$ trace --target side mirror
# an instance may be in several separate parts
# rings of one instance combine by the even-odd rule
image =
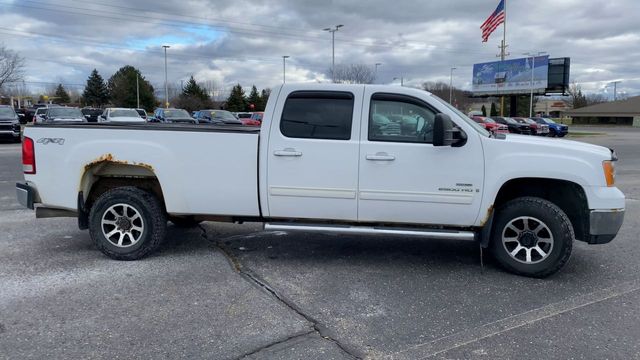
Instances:
[[[453,127],[453,123],[448,115],[440,113],[435,116],[433,128],[433,146],[444,146],[461,147],[467,142],[467,136],[463,131],[457,127]]]
[[[435,116],[434,120],[433,129],[433,146],[451,146],[453,143],[452,122],[449,116],[442,113],[440,113]]]

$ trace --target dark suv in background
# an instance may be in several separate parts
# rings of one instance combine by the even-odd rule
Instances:
[[[529,124],[522,124],[518,122],[512,118],[508,117],[492,117],[497,123],[507,125],[509,133],[521,134],[526,135],[531,135],[531,129]]]
[[[20,142],[21,138],[21,128],[18,116],[14,110],[13,107],[5,105],[0,105],[0,137],[7,139],[11,139],[16,142]]]

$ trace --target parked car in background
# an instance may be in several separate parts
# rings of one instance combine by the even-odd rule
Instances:
[[[140,117],[138,113],[135,109],[127,108],[106,108],[103,113],[99,118],[99,122],[145,122],[145,120]]]
[[[53,107],[45,109],[44,114],[40,117],[42,118],[41,122],[45,123],[54,122],[87,122],[87,118],[82,113],[80,109],[76,107]]]
[[[11,139],[16,142],[20,142],[21,136],[21,128],[18,116],[14,110],[13,107],[5,105],[0,105],[0,137],[5,138]]]
[[[211,124],[220,124],[243,125],[242,121],[236,118],[231,112],[223,110],[200,110],[195,112],[198,123]]]
[[[17,108],[19,109],[14,109],[14,110],[18,117],[20,124],[25,124],[27,123],[29,119],[27,117],[27,109],[23,108]]]
[[[497,123],[502,124],[507,126],[509,133],[521,134],[526,135],[531,135],[531,130],[529,124],[522,124],[518,122],[512,118],[508,117],[492,117]]]
[[[252,113],[250,112],[237,112],[235,114],[238,119],[247,119],[252,117]]]
[[[542,136],[548,136],[549,134],[549,126],[545,124],[539,124],[532,119],[530,118],[523,118],[524,121],[532,125],[536,125],[537,126],[536,131],[537,131],[537,135]]]
[[[569,131],[568,126],[556,123],[552,119],[540,117],[535,117],[531,119],[540,124],[545,124],[549,126],[549,136],[554,137],[558,136],[559,137],[563,137],[567,135]]]
[[[196,124],[199,122],[189,115],[187,111],[183,109],[167,108],[157,108],[154,113],[154,117],[157,121],[161,122],[170,123],[185,123]]]
[[[509,133],[507,125],[499,124],[496,121],[491,118],[482,116],[473,116],[472,119],[481,125],[486,129],[494,133]]]
[[[103,113],[103,109],[97,108],[86,107],[81,109],[82,114],[86,117],[89,122],[98,122],[98,120],[99,116]]]
[[[524,124],[529,126],[531,133],[531,135],[538,135],[538,123],[532,124],[528,122],[523,118],[519,117],[514,117],[513,119],[517,122],[521,124]]]
[[[148,118],[148,117],[147,113],[145,109],[135,109],[135,110],[141,118],[142,118],[146,121]]]
[[[43,117],[47,110],[47,109],[55,107],[60,107],[59,105],[51,104],[36,104],[34,110],[35,108],[33,116],[31,120],[34,123],[41,122],[43,121]]]
[[[251,118],[253,120],[260,121],[261,123],[264,116],[264,112],[253,112]]]

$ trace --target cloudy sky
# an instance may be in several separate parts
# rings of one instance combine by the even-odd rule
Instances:
[[[121,66],[129,64],[138,68],[155,87],[162,88],[164,81],[164,57],[161,45],[168,45],[168,82],[178,84],[193,74],[198,81],[207,81],[223,92],[237,82],[245,86],[271,87],[282,82],[282,55],[287,55],[287,82],[327,82],[327,72],[331,63],[331,34],[321,29],[341,24],[345,25],[336,34],[336,63],[382,64],[378,69],[378,83],[397,83],[394,78],[404,77],[406,85],[418,85],[424,81],[449,81],[450,68],[455,66],[453,81],[456,86],[469,89],[473,63],[495,60],[503,29],[496,30],[487,43],[481,43],[480,25],[497,5],[498,0],[450,0],[446,1],[404,0],[340,0],[179,0],[0,0],[0,42],[22,54],[27,60],[26,83],[33,88],[42,88],[60,82],[71,88],[81,89],[92,69],[96,68],[106,79]],[[617,92],[640,96],[640,28],[637,17],[640,12],[640,0],[539,0],[535,1],[509,0],[507,11],[507,41],[511,58],[521,57],[524,52],[546,51],[550,57],[571,57],[571,80],[579,83],[584,91],[611,95],[613,91],[608,82],[621,80]]]

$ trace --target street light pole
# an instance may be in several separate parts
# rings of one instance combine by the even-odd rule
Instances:
[[[291,56],[282,56],[283,60],[283,85],[286,81],[286,59],[290,57]]]
[[[614,95],[613,100],[616,101],[617,99],[617,84],[621,82],[622,81],[612,81],[614,82],[610,82],[609,84],[613,84],[614,86]]]
[[[377,78],[378,66],[382,65],[382,63],[375,63],[374,79],[374,81],[378,79]]]
[[[393,80],[400,80],[401,86],[403,86],[404,80],[404,78],[402,77],[394,77]]]
[[[452,104],[452,97],[453,93],[452,82],[453,71],[457,69],[456,67],[451,67],[450,72],[450,90],[449,103]]]
[[[335,28],[327,28],[323,29],[323,31],[327,31],[331,33],[332,35],[332,66],[331,70],[332,74],[332,82],[335,83],[335,32],[339,30],[339,28],[343,27],[344,25],[339,24],[341,25],[336,25]]]
[[[136,73],[136,90],[137,104],[137,108],[140,108],[140,104],[139,89],[139,75],[140,74]]]
[[[526,55],[531,57],[531,70],[530,91],[530,106],[529,117],[533,117],[533,98],[534,82],[535,62],[535,58],[536,56],[540,56],[544,54],[546,54],[546,52],[538,52],[537,55],[536,55],[532,53],[525,53],[522,55]]]
[[[168,84],[167,77],[168,79],[167,72],[167,49],[171,47],[167,45],[163,45],[162,47],[164,48],[165,64],[165,108],[168,108],[169,104],[168,91]]]

